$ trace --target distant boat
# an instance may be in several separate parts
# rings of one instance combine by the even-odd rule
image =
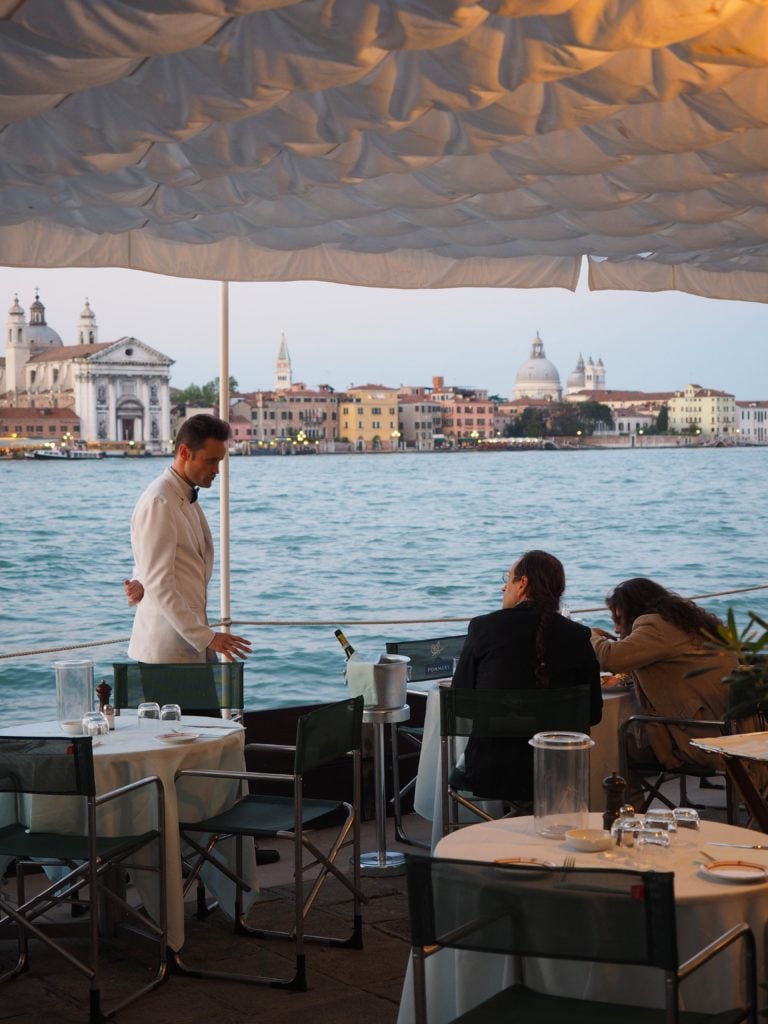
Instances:
[[[85,460],[100,459],[104,457],[104,452],[99,450],[80,449],[76,448],[69,449],[52,446],[48,448],[34,449],[23,454],[26,459],[31,459],[53,461],[69,460],[80,461]]]

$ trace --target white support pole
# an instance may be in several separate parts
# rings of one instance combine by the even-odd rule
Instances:
[[[230,632],[231,607],[230,602],[230,528],[229,515],[230,509],[229,496],[230,474],[229,455],[228,452],[220,466],[220,610],[224,632]],[[220,283],[220,360],[219,383],[219,417],[228,422],[230,401],[229,388],[229,301],[228,281]]]

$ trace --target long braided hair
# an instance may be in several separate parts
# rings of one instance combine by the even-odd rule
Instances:
[[[556,557],[542,550],[532,550],[523,554],[516,564],[514,572],[514,579],[528,578],[524,598],[534,604],[539,614],[539,620],[535,640],[535,676],[537,688],[548,688],[549,684],[545,639],[549,624],[558,612],[562,595],[565,589],[565,574],[563,565]]]
[[[704,633],[716,633],[720,620],[713,614],[648,578],[636,577],[618,584],[606,599],[607,606],[624,636],[629,634],[637,617],[644,614],[656,613],[664,620],[697,640],[701,640]]]

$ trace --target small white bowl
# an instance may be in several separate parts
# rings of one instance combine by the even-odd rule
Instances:
[[[81,718],[76,720],[68,720],[60,721],[59,724],[60,729],[68,736],[79,736],[83,735],[82,722]]]
[[[601,829],[574,829],[566,832],[566,837],[569,845],[577,850],[584,852],[597,852],[607,849],[611,844],[612,840],[609,832]]]

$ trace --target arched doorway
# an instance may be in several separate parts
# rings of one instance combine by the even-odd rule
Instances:
[[[136,398],[128,398],[119,402],[117,408],[117,436],[116,440],[124,442],[139,442],[144,440],[143,424],[144,420],[144,407]]]

